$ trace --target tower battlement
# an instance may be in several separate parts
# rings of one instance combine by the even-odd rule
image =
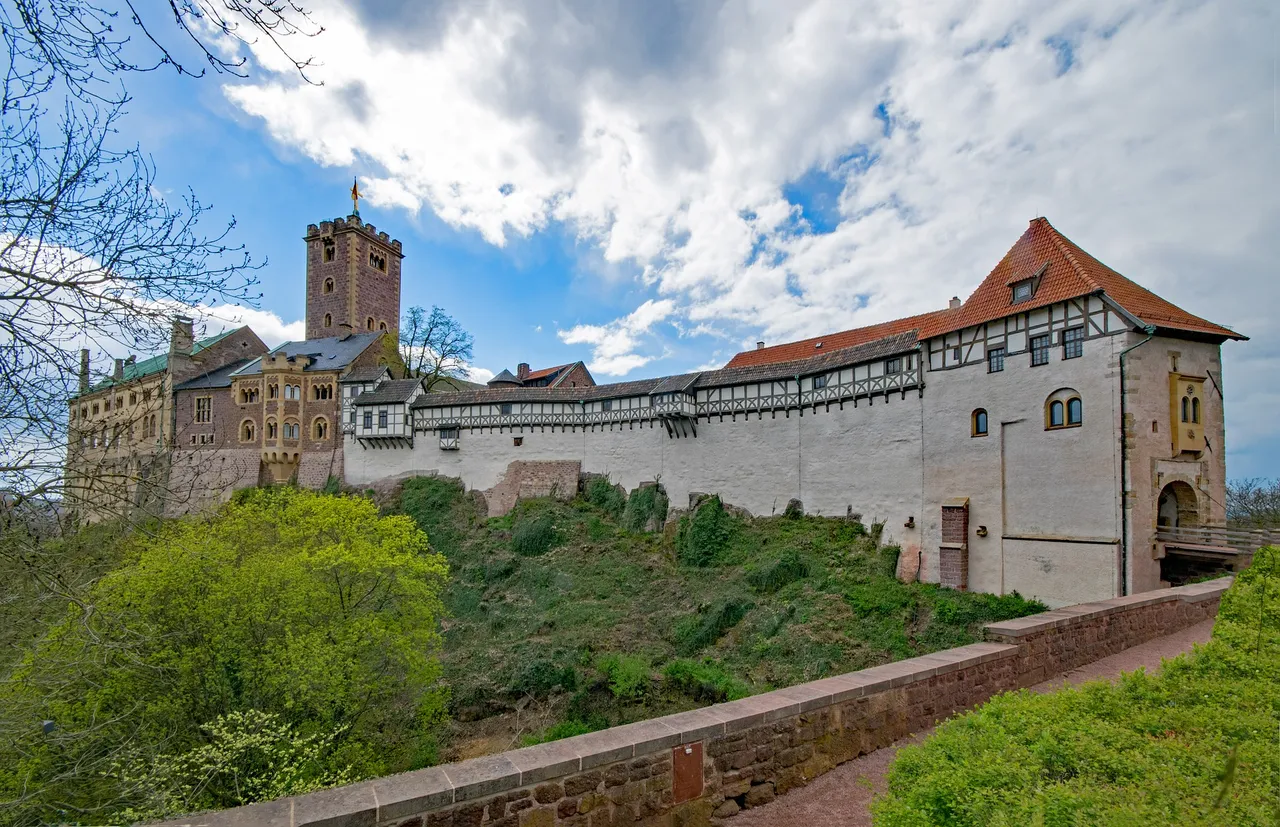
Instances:
[[[355,215],[308,224],[304,241],[307,247],[306,288],[306,336],[311,339],[340,335],[344,332],[397,332],[400,309],[401,263],[403,258],[402,243]]]

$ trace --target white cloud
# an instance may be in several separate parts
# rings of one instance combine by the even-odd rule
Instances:
[[[648,333],[654,325],[666,319],[673,312],[675,305],[671,300],[648,300],[629,315],[605,325],[578,325],[568,330],[558,331],[558,335],[565,344],[588,344],[592,349],[592,358],[587,367],[593,372],[608,376],[622,376],[650,362],[655,357],[642,355],[636,352],[642,344],[644,334]]]
[[[273,312],[265,310],[232,306],[218,306],[216,307],[198,307],[193,309],[194,316],[203,322],[206,335],[213,335],[223,330],[249,325],[268,347],[274,347],[287,341],[304,340],[306,336],[304,320],[286,322]]]
[[[1262,388],[1280,365],[1280,335],[1267,314],[1280,300],[1273,262],[1280,257],[1273,90],[1274,26],[1266,0],[1223,5],[1199,0],[1083,0],[1046,4],[1017,0],[901,0],[854,4],[833,0],[762,5],[694,3],[656,14],[645,4],[461,2],[424,5],[321,0],[314,11],[328,31],[311,40],[325,87],[304,87],[287,75],[226,90],[243,111],[262,118],[271,134],[323,164],[374,170],[366,190],[372,203],[430,210],[455,227],[475,229],[494,245],[563,221],[607,263],[634,265],[649,299],[620,320],[561,331],[562,341],[592,345],[592,370],[618,376],[651,361],[662,346],[644,333],[658,320],[775,342],[935,308],[971,289],[1038,213],[1104,261],[1195,312],[1255,335],[1253,343],[1227,349],[1230,428],[1237,449],[1273,429]],[[831,232],[814,234],[784,195],[787,184],[817,169],[832,182]]]
[[[486,368],[474,367],[470,367],[468,374],[467,380],[478,383],[485,384],[495,376],[495,372]]]

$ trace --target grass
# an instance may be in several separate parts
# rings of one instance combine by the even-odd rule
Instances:
[[[455,717],[483,729],[496,716],[510,716],[513,739],[550,738],[562,730],[521,733],[527,703],[550,707],[566,729],[611,726],[977,641],[983,623],[1043,611],[1043,605],[1019,597],[960,593],[932,585],[899,583],[893,576],[898,549],[879,547],[862,524],[827,517],[744,518],[733,515],[714,497],[662,531],[643,531],[666,518],[666,499],[653,485],[625,495],[602,478],[589,482],[585,494],[574,501],[529,500],[503,518],[485,519],[455,480],[418,477],[405,482],[398,508],[416,519],[451,565],[443,665]],[[466,739],[468,724],[455,733],[455,739]]]

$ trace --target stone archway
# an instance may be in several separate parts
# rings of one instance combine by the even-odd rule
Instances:
[[[1201,525],[1198,496],[1192,486],[1183,481],[1173,481],[1164,486],[1159,495],[1157,511],[1157,530],[1197,527]]]

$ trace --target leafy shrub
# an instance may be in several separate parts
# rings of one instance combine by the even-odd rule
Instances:
[[[660,527],[666,520],[669,508],[668,498],[658,485],[644,485],[633,491],[627,501],[622,520],[625,529],[634,533],[644,532],[652,520]]]
[[[747,568],[746,579],[753,590],[762,594],[772,594],[787,585],[807,577],[810,572],[809,566],[795,549],[785,549],[778,558],[763,566]]]
[[[903,825],[1088,824],[1125,825],[1187,824],[1220,825],[1271,824],[1280,820],[1275,787],[1280,771],[1280,550],[1264,549],[1224,595],[1210,643],[1164,664],[1157,676],[1135,671],[1113,684],[1098,682],[1041,696],[1023,692],[1001,695],[977,710],[942,725],[924,744],[900,750],[889,775],[889,795],[876,806],[876,824],[886,827]]]
[[[647,658],[616,653],[605,655],[597,660],[597,668],[607,676],[610,690],[619,701],[637,701],[649,691],[651,666]]]
[[[663,670],[664,681],[669,687],[698,701],[713,703],[744,698],[751,694],[749,686],[744,682],[732,676],[721,666],[709,658],[699,661],[688,659],[678,659],[669,663]]]
[[[515,694],[528,695],[539,698],[545,697],[557,689],[571,691],[577,686],[577,673],[573,666],[559,663],[548,658],[539,658],[529,662],[518,668],[511,681],[509,689]]]
[[[341,489],[341,479],[336,476],[330,475],[327,479],[325,484],[322,488],[320,492],[326,495],[336,495],[340,493]]]
[[[692,566],[705,567],[719,564],[730,543],[732,526],[732,518],[726,513],[718,496],[712,496],[703,501],[692,513],[681,518],[677,540],[677,555],[681,563]]]
[[[403,483],[400,499],[400,510],[411,518],[427,533],[433,548],[447,555],[455,550],[460,539],[459,531],[455,526],[454,510],[466,494],[459,479],[444,477],[428,476],[408,479]]]
[[[713,643],[741,621],[752,607],[751,603],[731,598],[724,598],[708,607],[700,608],[696,614],[685,617],[677,623],[675,632],[677,648],[681,654],[690,655]]]
[[[912,590],[905,588],[893,578],[877,577],[865,582],[852,584],[846,588],[845,598],[852,609],[861,617],[874,616],[900,616],[915,605],[916,597]]]
[[[610,483],[607,477],[599,476],[594,476],[589,479],[584,488],[583,496],[586,501],[599,508],[615,519],[621,516],[626,505],[626,493],[618,487]]]
[[[522,740],[525,747],[559,740],[595,731],[600,728],[576,719],[559,722],[538,735],[527,736]]]
[[[560,537],[555,525],[553,516],[549,511],[534,515],[524,514],[516,521],[512,534],[512,550],[522,556],[530,557],[539,556],[548,552],[560,542]]]

